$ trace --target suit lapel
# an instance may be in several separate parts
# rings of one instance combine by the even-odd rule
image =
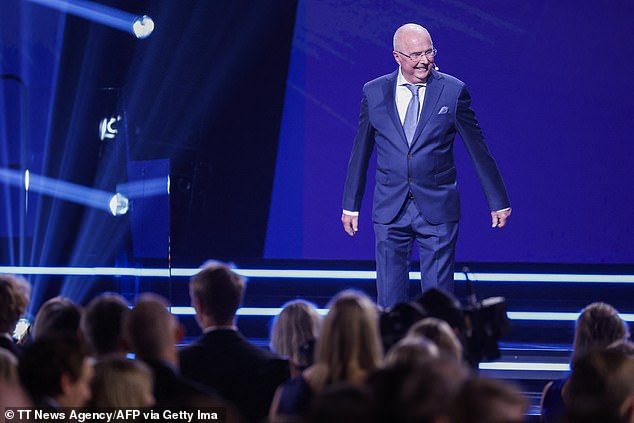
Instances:
[[[408,145],[406,137],[399,117],[395,99],[396,84],[398,72],[398,69],[396,72],[392,73],[383,87],[383,96],[388,114],[394,125],[396,130],[400,135],[402,140],[406,146]]]
[[[433,115],[433,111],[436,109],[436,105],[442,93],[444,86],[441,81],[442,76],[441,76],[434,72],[433,71],[427,81],[423,106],[412,144],[413,146],[416,142],[418,137]]]

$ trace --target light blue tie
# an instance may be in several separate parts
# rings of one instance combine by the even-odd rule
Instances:
[[[412,97],[408,105],[405,116],[403,124],[404,131],[409,145],[411,145],[413,140],[414,135],[418,122],[420,101],[419,103],[418,89],[421,87],[417,85],[405,84],[412,94]]]

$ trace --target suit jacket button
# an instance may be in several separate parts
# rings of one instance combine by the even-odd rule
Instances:
[[[408,182],[411,183],[413,182],[413,178],[412,177],[408,177]]]
[[[408,159],[412,159],[413,155],[412,157],[412,154],[408,154],[407,158],[408,156]]]

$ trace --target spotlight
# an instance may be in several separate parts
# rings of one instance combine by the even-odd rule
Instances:
[[[129,208],[129,199],[119,193],[113,195],[109,203],[110,212],[111,212],[113,216],[118,216],[126,214]]]
[[[28,192],[30,187],[30,174],[28,169],[25,170],[24,179],[24,183],[25,191]]]
[[[142,16],[138,17],[133,21],[132,28],[132,33],[139,39],[144,39],[148,37],[153,32],[154,28],[154,22],[147,14]]]
[[[154,21],[147,15],[137,16],[130,13],[97,3],[85,0],[27,0],[34,3],[55,9],[61,12],[70,14],[117,29],[124,31],[129,32],[139,39],[147,38],[152,32],[154,28]]]

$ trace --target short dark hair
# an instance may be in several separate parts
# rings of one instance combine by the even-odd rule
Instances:
[[[455,421],[467,423],[472,422],[504,422],[509,421],[508,410],[515,409],[524,413],[528,406],[528,401],[522,394],[516,386],[503,381],[482,377],[474,377],[464,383],[460,392],[456,398],[454,406],[452,408]],[[502,410],[507,410],[506,413]]]
[[[213,317],[216,322],[225,323],[233,319],[237,310],[242,302],[245,286],[243,278],[224,265],[215,263],[206,266],[197,274],[190,279],[190,294],[193,300],[197,301],[202,307],[201,313]]]
[[[22,384],[36,402],[46,397],[58,395],[62,392],[60,382],[62,375],[67,373],[73,382],[79,379],[82,373],[83,365],[87,355],[77,337],[43,337],[26,346],[19,361],[18,368],[19,377]]]
[[[85,309],[81,319],[81,327],[90,348],[97,354],[105,354],[116,352],[119,348],[119,344],[122,333],[122,325],[123,317],[129,310],[127,301],[120,295],[113,293],[103,293],[92,300]]]
[[[47,300],[40,308],[36,316],[33,328],[33,333],[35,338],[55,335],[66,336],[77,336],[81,317],[81,308],[69,299],[64,297],[59,296]]]

